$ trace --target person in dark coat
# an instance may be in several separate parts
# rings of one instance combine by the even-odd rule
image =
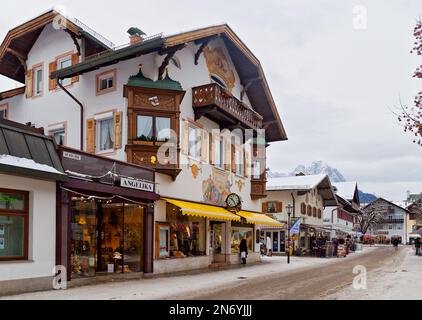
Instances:
[[[239,247],[241,256],[241,260],[242,260],[241,264],[246,264],[246,259],[248,255],[248,249],[247,242],[245,238],[243,238],[240,243]]]
[[[421,244],[421,240],[420,238],[416,238],[415,243],[416,254],[417,256],[420,255]]]
[[[396,238],[394,238],[393,241],[393,245],[396,250],[398,250],[399,242],[400,241]]]

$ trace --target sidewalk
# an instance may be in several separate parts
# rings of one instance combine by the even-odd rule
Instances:
[[[195,274],[155,278],[103,284],[81,287],[58,291],[51,291],[23,294],[14,296],[2,297],[1,300],[8,299],[62,300],[145,300],[168,299],[183,299],[183,296],[191,294],[201,290],[212,290],[216,288],[221,289],[227,287],[233,287],[241,284],[246,279],[252,279],[281,272],[286,273],[298,270],[336,263],[340,263],[346,259],[352,259],[354,256],[368,253],[377,247],[364,247],[364,251],[351,254],[346,258],[331,258],[331,259],[308,257],[291,257],[291,265],[287,265],[287,257],[263,257],[263,263],[220,271],[211,271]]]
[[[398,259],[391,264],[368,274],[367,290],[356,291],[351,286],[330,296],[325,297],[328,299],[351,300],[406,300],[410,299],[415,300],[422,300],[422,256],[416,256],[415,251],[413,247],[408,247],[403,259]]]

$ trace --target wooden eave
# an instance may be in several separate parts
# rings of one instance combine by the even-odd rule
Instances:
[[[21,87],[14,89],[2,92],[0,92],[0,101],[3,100],[17,96],[25,93],[25,86],[23,87]]]
[[[167,48],[194,41],[197,42],[202,39],[206,39],[215,36],[221,36],[227,46],[229,51],[237,50],[239,54],[232,54],[232,59],[241,78],[244,86],[250,79],[258,79],[253,81],[250,87],[250,92],[253,94],[248,95],[257,112],[264,116],[264,122],[270,123],[266,129],[268,130],[267,137],[268,142],[287,140],[287,135],[277,109],[262,67],[259,61],[256,57],[233,31],[227,24],[223,24],[215,26],[182,33],[172,36],[166,37],[164,46]],[[266,104],[270,106],[270,112],[261,106]]]
[[[28,54],[46,25],[53,22],[58,16],[62,21],[63,27],[77,37],[83,37],[89,40],[90,46],[94,48],[94,50],[103,46],[102,51],[108,47],[97,40],[86,36],[87,33],[74,23],[59,13],[53,10],[51,10],[43,14],[10,30],[0,46],[0,74],[4,75],[12,79],[25,84],[25,68],[13,52],[17,53],[24,60],[26,60]]]

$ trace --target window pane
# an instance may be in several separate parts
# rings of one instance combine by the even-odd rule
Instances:
[[[25,198],[23,194],[16,194],[10,193],[0,192],[0,210],[23,211],[25,208]]]
[[[169,228],[167,227],[160,227],[160,233],[159,238],[160,236],[159,247],[159,256],[161,257],[165,257],[169,256],[169,245],[168,247],[169,239]]]
[[[42,69],[38,69],[40,70],[37,70],[36,75],[36,93],[39,94],[41,93],[42,89]]]
[[[165,141],[170,140],[171,135],[170,132],[171,127],[170,122],[170,118],[161,117],[157,117],[156,120],[156,121],[157,141]]]
[[[58,62],[58,66],[57,66],[59,70],[65,68],[70,67],[72,64],[71,57],[68,57],[63,59]],[[65,86],[71,84],[71,79],[69,78],[65,78],[67,79],[60,80],[62,85]]]
[[[99,137],[100,135],[99,144],[99,150],[101,151],[113,149],[114,145],[114,120],[115,119],[111,118],[110,119],[100,120],[99,123]]]
[[[57,144],[58,145],[64,145],[65,135],[65,131],[63,130],[59,130],[61,131],[57,131],[53,132],[53,134],[55,141]]]
[[[199,129],[191,127],[189,127],[189,155],[197,159],[200,157],[200,154],[201,138],[199,134],[198,135]]]
[[[256,179],[260,179],[260,162],[255,160],[254,162],[253,169],[254,173],[253,171],[253,178]]]
[[[0,119],[5,119],[6,117],[6,109],[0,109]]]
[[[152,137],[153,126],[152,128],[153,121],[153,118],[149,116],[138,116],[137,119],[137,138],[145,141],[146,140],[150,140]]]
[[[214,145],[215,160],[215,164],[217,167],[221,167],[222,165],[221,157],[222,151],[221,153],[222,149],[221,140],[218,140]]]
[[[0,215],[0,258],[15,257],[24,257],[25,227],[25,221],[24,217],[20,216],[8,216]]]

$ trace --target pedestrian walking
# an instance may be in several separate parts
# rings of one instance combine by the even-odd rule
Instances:
[[[415,243],[416,255],[419,256],[420,254],[421,244],[421,240],[420,238],[416,238]]]
[[[398,249],[399,241],[397,238],[394,238],[392,242],[393,246],[397,252]]]
[[[246,262],[248,254],[248,249],[247,242],[245,238],[244,237],[241,241],[239,246],[241,258],[241,264],[246,264]]]

